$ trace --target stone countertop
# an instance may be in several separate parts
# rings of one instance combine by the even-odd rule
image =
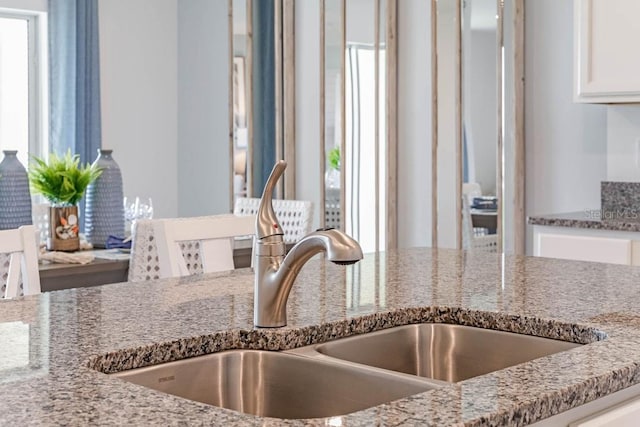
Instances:
[[[303,268],[290,296],[288,310],[289,326],[279,329],[252,329],[253,275],[248,270],[197,277],[64,290],[0,303],[0,393],[3,397],[0,424],[5,425],[325,425],[329,420],[287,420],[265,419],[178,398],[119,380],[92,369],[108,372],[234,348],[286,349],[403,324],[439,321],[529,333],[591,344],[340,417],[343,426],[393,425],[525,425],[640,382],[640,268],[560,260],[467,253],[449,250],[410,249],[370,255],[354,266],[340,267],[315,258]]]
[[[602,230],[621,231],[640,232],[640,211],[630,210],[606,211],[594,209],[584,211],[567,213],[532,216],[528,218],[528,224],[533,225],[550,226]]]

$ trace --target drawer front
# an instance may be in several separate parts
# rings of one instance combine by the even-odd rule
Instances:
[[[563,259],[610,263],[627,265],[631,265],[632,243],[631,239],[602,238],[598,237],[576,236],[548,234],[544,233],[539,233],[536,237],[536,241],[535,256]]]

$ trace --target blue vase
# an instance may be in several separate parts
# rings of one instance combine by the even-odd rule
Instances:
[[[123,201],[123,187],[121,171],[112,156],[112,150],[98,149],[98,156],[94,163],[102,170],[101,174],[87,189],[85,211],[85,232],[87,240],[96,248],[104,248],[109,235],[124,237],[125,223]]]
[[[13,150],[4,150],[4,158],[0,164],[0,230],[13,229],[17,228],[23,225],[28,225],[32,224],[32,204],[27,173],[24,167],[17,158],[17,151]]]

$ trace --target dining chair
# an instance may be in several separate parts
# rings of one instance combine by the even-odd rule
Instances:
[[[468,183],[463,183],[462,194],[465,195],[468,201],[469,205],[472,205],[474,197],[478,197],[482,196],[482,190],[480,184],[473,182]]]
[[[229,270],[234,269],[232,237],[247,235],[253,236],[255,232],[255,216],[240,217],[228,214],[203,217],[170,219],[140,220],[134,222],[128,280],[134,282],[153,280],[166,277],[200,274],[207,272]]]
[[[4,298],[15,298],[21,294],[26,295],[32,295],[41,293],[41,289],[38,266],[38,252],[36,246],[36,227],[32,225],[19,227],[15,229],[0,231],[0,254],[8,254],[8,267],[6,275],[6,280],[4,292]],[[22,287],[19,285],[22,281]]]
[[[340,219],[341,215],[341,204],[340,200],[341,196],[339,188],[326,188],[325,193],[325,221],[326,227],[340,229],[341,227]]]
[[[469,201],[465,195],[462,196],[462,213],[463,217],[462,221],[463,245],[463,249],[469,250],[489,252],[493,253],[497,252],[498,234],[481,234],[477,233],[473,226]]]
[[[284,239],[285,243],[295,243],[311,232],[311,225],[313,213],[313,203],[309,201],[275,199],[272,202],[274,211],[284,233]],[[237,198],[234,207],[234,215],[256,215],[258,211],[260,200],[259,198]]]

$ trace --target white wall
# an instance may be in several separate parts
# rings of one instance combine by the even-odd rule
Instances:
[[[573,104],[572,99],[573,69],[573,2],[569,0],[537,0],[525,2],[525,129],[526,151],[526,215],[576,211],[598,208],[600,203],[600,182],[607,177],[606,107],[597,105]],[[532,250],[531,227],[529,228],[527,249],[530,254]]]
[[[456,232],[458,223],[457,219],[460,213],[456,211],[456,198],[457,190],[455,131],[456,127],[455,108],[455,76],[456,72],[455,61],[454,2],[438,2],[438,148],[438,247],[453,248],[457,246]],[[429,114],[428,109],[425,114]]]
[[[640,105],[612,105],[607,107],[607,179],[614,181],[640,181]]]
[[[431,246],[431,110],[430,13],[429,2],[422,0],[402,0],[398,5],[398,176],[398,247]]]
[[[352,42],[373,45],[375,41],[375,5],[374,1],[368,0],[348,0],[346,3],[347,29],[346,39],[348,43]]]
[[[473,157],[468,160],[473,163],[474,175],[471,180],[480,184],[484,195],[496,195],[497,126],[496,120],[497,104],[496,96],[497,92],[496,71],[497,64],[496,51],[496,32],[488,30],[470,30],[469,47],[466,51],[464,71],[464,123],[468,145],[468,154],[473,153]]]
[[[398,157],[398,241],[400,247],[425,246],[431,245],[431,196],[430,192],[431,166],[430,63],[430,49],[429,4],[423,0],[404,0],[398,4],[398,41],[399,45],[398,60],[399,84],[398,107]],[[319,200],[318,176],[320,168],[318,160],[319,126],[319,71],[319,27],[317,3],[304,1],[296,4],[296,156],[297,167],[296,197],[300,199],[313,200],[315,209],[314,228],[319,222],[319,209],[323,207]],[[362,39],[364,31],[358,31],[351,36]],[[358,5],[349,3],[349,10],[353,10]]]
[[[227,2],[206,0],[178,0],[178,105],[177,112],[178,134],[177,147],[178,215],[184,217],[230,212],[230,163],[229,159],[228,84],[228,35]]]
[[[318,12],[319,8],[317,2],[302,1],[296,3],[295,12],[295,54],[296,66],[295,75],[296,159],[296,198],[300,200],[308,200],[313,202],[314,212],[312,229],[318,228],[321,208],[323,210],[324,202],[320,200],[320,163],[318,157],[322,155],[319,148],[320,140],[320,133],[319,117],[320,112],[319,99],[320,93],[319,74],[319,65],[320,45]]]
[[[8,8],[25,10],[46,12],[48,9],[47,4],[47,0],[0,0],[0,8]]]
[[[173,217],[178,214],[177,131],[177,0],[99,0],[102,118],[103,147],[113,149],[115,158],[122,170],[125,195],[153,197],[155,217]]]

